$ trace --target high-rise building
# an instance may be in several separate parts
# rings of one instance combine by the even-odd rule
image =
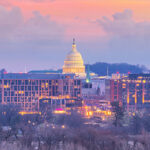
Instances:
[[[83,77],[85,78],[86,76],[84,63],[81,55],[77,50],[76,48],[75,39],[73,39],[73,43],[71,53],[70,51],[66,57],[65,62],[64,60],[63,72],[64,74],[69,73],[69,74],[72,73],[76,75],[76,76]]]
[[[39,107],[40,101],[45,100],[49,100],[52,104],[56,99],[57,101],[66,100],[64,101],[71,100],[76,100],[81,98],[81,82],[79,79],[75,79],[73,74],[32,74],[6,73],[1,73],[0,76],[0,102],[3,104],[16,104],[20,106],[24,111],[38,111]]]
[[[129,108],[145,108],[150,107],[150,74],[129,74],[128,77],[123,77],[119,79],[112,79],[111,82],[111,101],[119,101],[124,107]]]

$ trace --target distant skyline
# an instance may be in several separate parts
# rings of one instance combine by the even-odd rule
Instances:
[[[108,0],[110,1],[102,0],[4,0],[0,0],[0,69],[4,68],[9,72],[24,72],[26,67],[27,71],[32,70],[57,69],[62,68],[66,54],[71,50],[72,39],[76,38],[77,49],[81,52],[85,63],[105,62],[112,63],[119,63],[123,62],[133,64],[139,64],[144,65],[150,68],[150,8],[150,0]]]

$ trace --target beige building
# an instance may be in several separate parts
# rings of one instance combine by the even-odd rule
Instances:
[[[68,54],[66,57],[65,62],[64,60],[63,72],[64,74],[73,73],[71,74],[76,74],[76,76],[78,76],[82,78],[86,77],[85,68],[83,60],[81,54],[77,51],[75,41],[75,39],[73,39],[73,42],[72,49]]]

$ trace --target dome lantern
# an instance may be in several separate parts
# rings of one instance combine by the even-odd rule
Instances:
[[[75,38],[73,38],[72,51],[75,52],[77,51],[75,42]]]

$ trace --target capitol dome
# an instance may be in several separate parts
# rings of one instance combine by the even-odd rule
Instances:
[[[63,73],[73,73],[81,77],[85,77],[86,76],[85,72],[85,68],[83,60],[81,54],[77,51],[76,47],[75,40],[73,40],[73,43],[71,52],[69,52],[65,59],[63,69]]]

